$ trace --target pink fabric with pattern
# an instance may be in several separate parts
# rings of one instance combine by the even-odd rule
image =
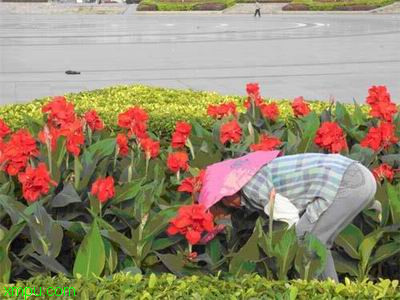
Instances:
[[[239,191],[257,172],[262,167],[277,157],[282,155],[282,152],[278,150],[272,151],[255,151],[239,158],[226,160],[218,163],[213,164],[207,167],[201,191],[199,197],[199,203],[204,205],[208,209],[223,198],[223,197],[232,195]]]

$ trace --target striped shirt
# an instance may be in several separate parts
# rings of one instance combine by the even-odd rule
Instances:
[[[314,223],[325,210],[330,206],[337,194],[344,173],[350,164],[358,162],[339,154],[305,153],[278,157],[262,167],[242,189],[241,198],[242,205],[251,210],[261,210],[263,211],[269,200],[270,191],[275,187],[276,192],[291,200],[292,204],[298,209],[300,213],[305,211],[310,222]]]

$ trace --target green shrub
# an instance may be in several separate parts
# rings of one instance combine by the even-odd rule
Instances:
[[[137,10],[142,11],[150,10],[167,11],[181,11],[204,10],[222,10],[229,7],[234,5],[236,3],[235,0],[207,0],[183,1],[175,1],[177,2],[170,1],[148,0],[142,0],[138,6]],[[156,9],[153,8],[156,7]]]
[[[207,116],[207,108],[209,104],[219,104],[223,102],[233,101],[239,105],[240,111],[244,111],[243,104],[245,97],[233,96],[222,96],[216,93],[210,92],[201,92],[189,90],[182,90],[152,87],[140,85],[133,85],[131,86],[120,86],[66,95],[67,100],[74,103],[77,112],[82,113],[90,109],[96,109],[109,128],[114,129],[116,125],[118,114],[124,111],[129,107],[137,105],[141,107],[149,113],[150,119],[149,125],[151,130],[162,135],[171,133],[176,121],[181,120],[189,121],[196,120],[203,126],[210,129],[213,122],[211,118]],[[42,99],[38,99],[26,104],[17,104],[2,106],[0,108],[0,113],[1,117],[12,129],[16,129],[28,126],[28,119],[32,118],[39,121],[42,117],[41,108],[43,104],[48,102],[52,99],[48,97]],[[286,120],[293,115],[290,105],[291,100],[278,100],[281,117]],[[329,106],[328,102],[310,101],[310,107],[318,113]],[[351,113],[354,111],[354,106],[346,103],[347,110]],[[362,109],[365,114],[369,111],[369,107],[362,104]]]
[[[390,299],[394,300],[400,299],[399,280],[382,280],[378,283],[366,282],[352,282],[348,280],[343,284],[336,284],[331,281],[322,282],[297,280],[287,281],[270,281],[257,275],[246,275],[240,278],[225,278],[206,276],[194,276],[179,278],[171,274],[143,276],[139,274],[132,275],[119,273],[110,278],[105,278],[96,280],[76,279],[70,280],[62,276],[52,278],[46,277],[36,277],[29,280],[12,285],[0,285],[2,299],[25,299],[21,290],[27,288],[34,288],[37,296],[41,290],[42,299],[100,299],[104,300],[119,299],[169,299],[174,300],[179,299],[183,300],[196,299],[218,300],[229,299],[288,299],[292,300],[299,299],[319,300],[326,299]],[[64,296],[51,297],[46,294],[47,287],[71,288],[63,293],[59,289],[57,293]],[[15,296],[19,287],[19,297]],[[29,294],[29,289],[25,292]]]
[[[320,11],[341,10],[368,10],[387,5],[394,3],[394,0],[362,0],[340,1],[328,1],[306,0],[294,0],[287,6],[289,7],[292,5],[306,5],[308,8],[308,10]]]

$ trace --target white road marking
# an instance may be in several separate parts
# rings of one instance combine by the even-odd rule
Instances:
[[[224,23],[218,25],[223,27],[225,26],[228,26],[228,24]]]
[[[166,26],[170,26],[168,27],[175,26],[175,24],[167,23],[169,24],[163,24]]]
[[[314,23],[317,27],[321,27],[326,25],[327,24],[319,23]]]
[[[307,24],[301,23],[296,23],[297,27],[302,27],[307,26]]]

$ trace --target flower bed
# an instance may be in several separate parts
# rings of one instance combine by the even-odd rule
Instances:
[[[282,10],[290,11],[294,11],[298,10],[303,11],[309,10],[312,11],[366,11],[371,10],[394,3],[394,0],[360,0],[344,1],[322,0],[294,0],[282,8]]]
[[[95,109],[108,128],[113,130],[117,129],[116,124],[118,114],[132,106],[141,106],[149,115],[149,129],[161,136],[171,134],[177,120],[189,121],[195,120],[208,130],[212,127],[213,119],[207,115],[207,105],[233,101],[238,107],[239,112],[244,112],[243,103],[246,97],[230,96],[222,96],[216,93],[206,92],[197,92],[189,90],[179,90],[136,85],[132,86],[121,86],[74,94],[69,94],[65,96],[68,101],[74,104],[77,113],[81,114],[90,109]],[[52,98],[42,98],[27,104],[17,104],[1,106],[0,111],[1,118],[14,130],[28,126],[31,118],[37,121],[42,119],[41,107]],[[266,98],[268,102],[274,101],[278,103],[280,114],[280,119],[287,121],[293,114],[289,100],[275,100]],[[310,108],[318,114],[330,106],[328,102],[308,101]],[[352,114],[354,110],[354,105],[345,104],[346,109]],[[369,110],[368,105],[362,105],[361,109],[366,115]]]
[[[208,129],[195,120],[191,122],[179,121],[174,124],[172,134],[159,139],[149,128],[150,117],[142,107],[134,106],[117,112],[116,132],[110,131],[95,110],[76,112],[74,105],[63,97],[56,97],[41,107],[42,119],[29,119],[29,127],[12,132],[6,123],[0,122],[0,281],[23,279],[39,273],[48,274],[57,273],[88,278],[113,274],[118,271],[153,272],[171,272],[177,275],[216,274],[221,271],[237,276],[256,272],[270,279],[310,278],[321,273],[325,247],[310,234],[303,243],[298,244],[293,227],[288,231],[284,223],[274,222],[273,231],[265,232],[266,223],[262,215],[239,212],[233,215],[231,221],[223,224],[211,218],[211,214],[195,201],[207,165],[252,151],[280,149],[285,155],[308,152],[340,153],[362,162],[372,170],[379,184],[376,198],[382,203],[382,214],[368,209],[342,232],[335,243],[334,257],[340,275],[359,279],[384,277],[393,279],[399,277],[398,263],[400,248],[400,188],[398,170],[400,166],[400,115],[385,86],[370,87],[366,101],[370,108],[369,117],[355,104],[352,115],[338,102],[317,114],[301,96],[290,103],[291,116],[283,121],[278,103],[272,101],[266,102],[261,96],[258,84],[248,84],[244,107],[239,107],[233,102],[207,105],[205,112],[213,122]],[[25,106],[37,109],[36,104]]]

